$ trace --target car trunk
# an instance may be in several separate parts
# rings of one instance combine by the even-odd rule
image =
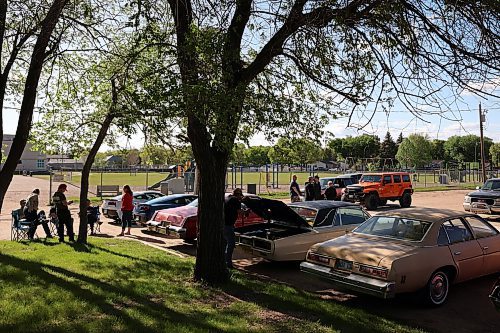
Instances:
[[[157,211],[153,219],[157,222],[167,221],[173,226],[181,227],[186,217],[198,214],[197,213],[197,207],[187,206],[182,207],[174,208],[162,210]]]
[[[234,229],[236,233],[236,243],[245,246],[250,246],[255,249],[270,253],[274,251],[274,241],[278,239],[303,233],[310,232],[311,228],[305,220],[283,202],[275,200],[259,198],[253,198],[245,200],[245,205],[258,215],[269,222],[255,224]]]

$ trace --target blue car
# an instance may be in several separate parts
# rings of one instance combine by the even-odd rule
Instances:
[[[135,219],[140,222],[145,222],[150,220],[155,212],[159,210],[164,209],[178,207],[186,205],[197,199],[197,195],[187,194],[174,194],[153,199],[146,202],[136,205],[133,212]]]

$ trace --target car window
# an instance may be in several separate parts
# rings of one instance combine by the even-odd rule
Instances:
[[[406,174],[401,176],[403,177],[402,178],[403,182],[410,182],[410,176]]]
[[[392,217],[378,217],[376,216],[369,219],[354,230],[356,232],[366,234],[375,235],[399,239],[414,241],[421,241],[432,224],[431,222],[407,219],[406,218]]]
[[[447,234],[451,244],[468,241],[473,238],[471,233],[468,229],[460,219],[452,219],[442,224]]]
[[[342,225],[346,225],[359,224],[365,221],[366,218],[364,213],[360,208],[356,207],[342,207],[338,209],[339,212],[341,217],[341,221]]]
[[[181,197],[183,198],[177,198],[171,201],[171,202],[175,204],[182,205],[186,204],[185,198]]]
[[[353,184],[353,180],[350,178],[346,179],[344,179],[344,181],[345,187],[346,187]]]
[[[444,245],[448,245],[449,243],[449,241],[446,232],[444,228],[444,226],[441,226],[439,230],[438,239],[437,241],[439,246]]]
[[[498,232],[491,227],[484,221],[479,218],[470,216],[472,217],[465,217],[465,219],[468,223],[470,227],[471,227],[476,238],[483,238],[491,236],[497,235]]]
[[[192,202],[192,201],[196,199],[196,197],[185,197],[185,202],[188,204]]]
[[[401,181],[401,176],[399,175],[393,175],[394,184],[395,183],[400,183]]]
[[[384,175],[383,181],[387,184],[392,183],[392,179],[390,175]]]
[[[146,195],[142,194],[139,194],[135,196],[134,199],[138,200],[142,200],[147,199]]]
[[[483,186],[482,187],[483,190],[496,190],[496,191],[500,190],[500,181],[496,180],[487,180]]]
[[[315,223],[316,216],[318,212],[317,210],[309,208],[293,206],[290,206],[291,209],[295,211],[298,215],[304,218],[310,226],[313,226]]]
[[[162,196],[161,194],[157,193],[148,193],[147,196],[149,199],[154,199]]]
[[[321,218],[321,216],[316,216],[316,219],[314,223],[314,227],[327,227],[332,226],[334,218],[335,217],[337,216],[336,211],[337,210],[333,209],[329,211],[324,218]]]
[[[382,178],[382,176],[380,175],[363,175],[360,180],[360,182],[380,182]]]

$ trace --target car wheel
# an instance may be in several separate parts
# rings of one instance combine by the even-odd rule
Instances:
[[[412,200],[411,194],[407,192],[405,192],[399,201],[402,208],[407,208],[411,206]]]
[[[385,199],[380,199],[379,201],[379,205],[382,206],[386,205],[387,204],[387,200]]]
[[[368,194],[365,198],[364,203],[365,201],[365,205],[368,210],[373,210],[377,209],[378,204],[379,200],[376,194]]]
[[[439,270],[434,272],[430,278],[426,287],[425,292],[425,296],[424,301],[428,304],[434,306],[440,306],[446,301],[449,289],[449,282],[448,275],[443,271]]]

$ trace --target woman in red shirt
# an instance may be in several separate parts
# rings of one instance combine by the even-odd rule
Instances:
[[[130,235],[132,221],[133,201],[133,193],[129,185],[124,185],[123,188],[122,203],[121,207],[122,215],[122,232],[117,236]],[[128,228],[128,230],[125,234],[125,228]]]

